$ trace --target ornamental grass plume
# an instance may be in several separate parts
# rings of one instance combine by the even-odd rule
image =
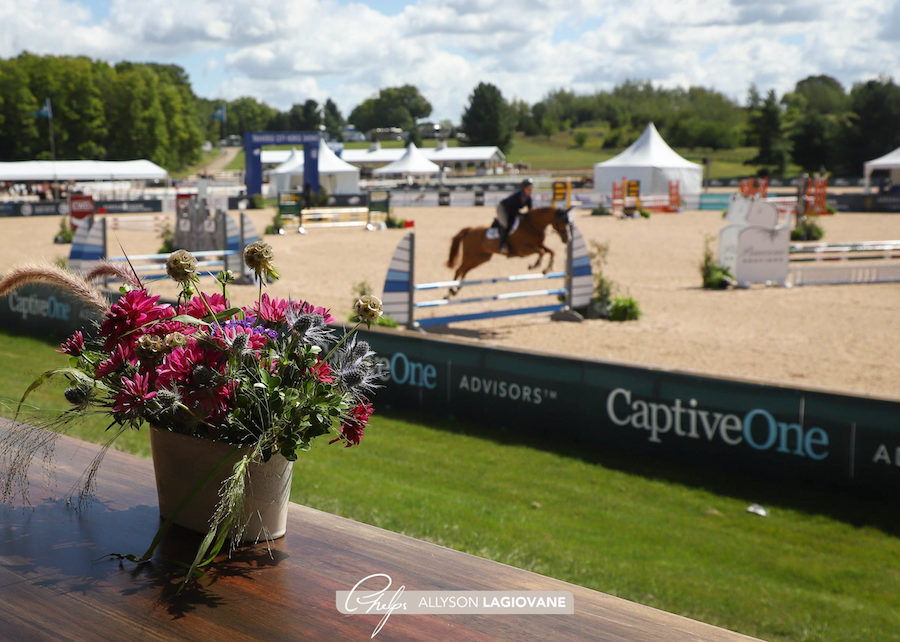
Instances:
[[[98,289],[82,277],[70,271],[51,265],[40,265],[34,264],[12,269],[0,282],[0,297],[5,296],[22,286],[34,283],[42,283],[57,286],[76,296],[86,303],[102,312],[107,312],[110,307],[109,302]]]
[[[109,278],[119,279],[132,288],[138,289],[142,287],[142,283],[133,268],[129,265],[130,269],[126,269],[120,264],[105,260],[100,262],[85,275],[85,280],[89,282],[93,282],[100,279]]]

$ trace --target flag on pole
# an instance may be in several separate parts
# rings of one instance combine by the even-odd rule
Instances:
[[[214,111],[211,116],[211,118],[216,119],[220,121],[225,122],[226,118],[226,106],[227,105],[223,104],[218,107]]]
[[[52,110],[50,98],[49,97],[45,99],[44,105],[40,109],[33,113],[33,116],[38,117],[48,118],[52,118]]]

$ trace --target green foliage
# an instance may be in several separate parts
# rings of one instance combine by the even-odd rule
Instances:
[[[119,63],[113,67],[104,62],[69,56],[38,56],[24,52],[16,58],[0,61],[0,89],[4,98],[0,103],[0,161],[51,157],[48,118],[35,118],[34,113],[48,96],[51,100],[56,159],[105,159],[116,160],[147,158],[171,170],[175,170],[197,159],[203,135],[197,111],[198,104],[184,72],[178,67],[148,63]]]
[[[609,317],[610,321],[623,321],[638,320],[642,313],[636,300],[630,297],[615,297],[612,301],[610,306]]]
[[[416,120],[427,117],[432,112],[432,106],[420,93],[414,85],[404,85],[399,87],[381,89],[376,97],[368,99],[353,109],[348,118],[348,122],[354,125],[359,131],[366,132],[376,128],[398,127],[411,134],[417,132]]]
[[[265,197],[261,194],[253,194],[250,199],[253,209],[264,209],[266,206],[266,202]]]
[[[792,229],[790,233],[790,239],[793,241],[816,241],[821,240],[824,236],[824,230],[816,221],[818,217],[813,215],[802,216],[797,226]]]
[[[576,147],[583,148],[588,138],[588,133],[582,130],[577,130],[573,135],[573,142],[575,143]]]
[[[64,215],[60,217],[59,229],[54,239],[54,243],[61,244],[71,244],[74,237],[74,230],[70,222],[68,215]]]
[[[705,241],[703,257],[700,267],[703,288],[708,289],[724,289],[733,284],[734,282],[733,276],[728,269],[718,264],[715,259],[711,247],[712,237],[707,237]]]
[[[156,253],[165,254],[171,253],[176,250],[174,243],[175,235],[173,226],[167,222],[162,225],[160,230],[159,237],[161,241],[161,244]]]
[[[462,116],[460,130],[465,133],[468,144],[473,145],[497,146],[505,152],[510,148],[514,132],[516,116],[497,87],[489,83],[481,82],[473,91],[469,98],[469,103]]]
[[[784,175],[788,159],[788,144],[782,129],[782,108],[773,89],[769,91],[765,99],[761,100],[753,87],[751,87],[748,110],[747,138],[749,143],[757,147],[758,151],[756,156],[748,160],[748,164],[759,165],[766,167],[769,173],[780,176]]]
[[[591,301],[587,308],[580,311],[588,318],[598,318],[609,319],[613,296],[617,287],[615,283],[604,275],[603,268],[609,253],[609,244],[591,240],[589,252],[594,282],[594,294]]]

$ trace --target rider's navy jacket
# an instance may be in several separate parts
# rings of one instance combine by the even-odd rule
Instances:
[[[532,198],[524,192],[524,190],[520,189],[504,199],[500,203],[508,215],[511,223],[519,213],[520,209],[527,206],[528,210],[532,209]]]

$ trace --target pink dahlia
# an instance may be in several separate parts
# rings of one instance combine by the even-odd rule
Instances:
[[[130,356],[135,338],[133,331],[149,323],[156,321],[173,317],[175,313],[172,307],[167,304],[157,305],[160,296],[150,296],[146,290],[131,290],[112,305],[100,327],[99,335],[106,338],[104,349],[110,350],[124,338]]]
[[[201,319],[209,315],[209,311],[200,296],[195,296],[186,304],[181,307],[180,313],[187,314],[196,318]],[[210,295],[203,295],[207,303],[214,314],[217,314],[228,309],[229,304],[225,297],[221,294],[212,294]]]
[[[84,341],[82,332],[80,330],[75,332],[72,336],[62,343],[60,348],[57,352],[74,356],[79,356],[83,353],[84,347]]]
[[[96,368],[94,378],[99,380],[116,371],[131,359],[125,348],[120,344],[115,346],[109,357],[105,360],[99,363]]]
[[[122,376],[121,381],[122,387],[115,397],[113,409],[114,413],[120,413],[132,417],[138,416],[145,406],[146,402],[154,398],[158,392],[149,390],[149,375],[142,375],[138,373],[131,378]]]
[[[310,368],[308,372],[317,382],[324,383],[333,383],[335,380],[331,366],[327,362],[317,358],[318,359],[316,365]]]

